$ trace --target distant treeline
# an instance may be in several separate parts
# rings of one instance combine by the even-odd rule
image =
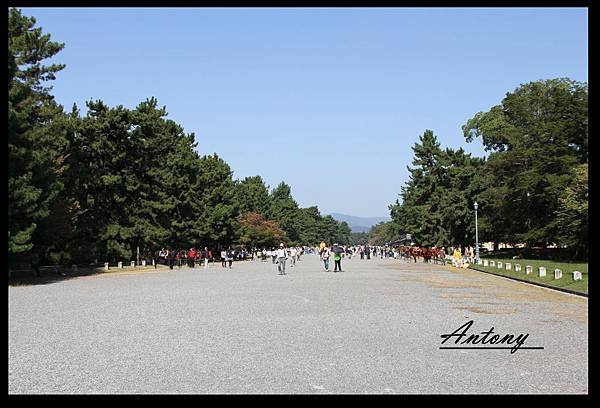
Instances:
[[[279,243],[313,245],[322,241],[349,243],[350,228],[328,216],[321,216],[317,207],[300,208],[292,196],[290,186],[282,182],[271,191],[259,175],[234,181],[229,165],[216,154],[200,156],[197,151],[194,133],[186,134],[180,125],[166,118],[167,112],[155,98],[149,98],[134,109],[108,106],[100,100],[87,102],[87,114],[82,117],[76,105],[67,113],[55,101],[46,83],[54,79],[56,73],[66,67],[62,64],[43,65],[42,61],[54,57],[65,45],[50,41],[50,36],[35,26],[35,18],[23,16],[19,9],[9,9],[8,69],[9,73],[8,130],[9,167],[8,182],[8,255],[10,265],[25,263],[76,263],[133,258],[138,247],[142,253],[166,246],[175,248],[216,247],[235,245],[269,247]]]

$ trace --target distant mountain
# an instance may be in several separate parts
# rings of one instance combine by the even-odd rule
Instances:
[[[360,217],[338,213],[331,213],[330,215],[335,219],[340,222],[345,221],[350,227],[353,232],[368,232],[372,226],[377,224],[381,222],[385,222],[390,221],[390,217]]]

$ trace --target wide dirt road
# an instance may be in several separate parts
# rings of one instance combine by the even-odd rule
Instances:
[[[251,261],[233,264],[233,269],[222,269],[219,264],[208,268],[126,274],[101,274],[42,285],[9,287],[9,393],[328,393],[375,394],[398,393],[565,393],[586,394],[588,389],[588,300],[468,270],[390,260],[343,260],[343,273],[323,273],[317,255],[307,255],[285,276],[279,276],[272,262]],[[456,346],[452,340],[443,345],[441,335],[451,333],[472,319],[473,324],[468,334],[480,334],[493,328],[496,334],[529,334],[522,347],[545,347],[541,349],[497,350],[446,350],[439,346]]]

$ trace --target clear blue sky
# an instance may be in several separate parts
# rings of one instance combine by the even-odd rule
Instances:
[[[84,113],[86,100],[100,99],[111,106],[120,104],[131,108],[152,95],[188,133],[195,132],[200,154],[218,153],[232,168],[236,179],[259,174],[273,189],[282,179],[291,186],[293,195],[301,207],[317,205],[323,214],[338,212],[359,216],[386,216],[408,177],[407,165],[412,162],[412,147],[426,129],[432,129],[443,147],[462,148],[476,156],[485,155],[479,140],[466,144],[460,127],[479,111],[486,111],[522,83],[565,76],[578,81],[588,81],[588,13],[586,8],[371,8],[23,8],[24,15],[36,17],[39,26],[55,40],[67,45],[53,60],[68,65],[53,82],[56,99],[69,111],[74,101]]]

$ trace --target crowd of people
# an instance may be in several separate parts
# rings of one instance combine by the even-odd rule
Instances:
[[[244,248],[234,249],[230,247],[220,251],[217,258],[216,252],[208,247],[202,249],[191,248],[188,250],[183,249],[177,250],[170,248],[163,248],[155,253],[154,256],[156,263],[162,263],[172,269],[176,266],[181,267],[185,265],[192,268],[199,266],[208,268],[209,262],[214,262],[220,260],[222,267],[232,267],[233,260],[244,260],[248,258],[248,253]]]
[[[438,247],[394,246],[377,246],[365,244],[359,245],[340,245],[336,242],[329,246],[323,241],[318,247],[303,246],[293,246],[287,247],[282,243],[276,248],[254,248],[250,249],[229,247],[216,250],[206,247],[199,249],[193,248],[176,250],[172,248],[163,248],[154,254],[155,263],[162,263],[172,269],[176,266],[180,268],[185,265],[191,268],[199,267],[208,268],[210,262],[216,263],[220,261],[221,267],[231,269],[234,261],[251,260],[276,264],[278,273],[282,275],[286,274],[286,262],[290,260],[290,267],[294,267],[304,254],[318,254],[325,272],[331,272],[331,260],[333,260],[333,272],[342,272],[342,258],[358,257],[362,260],[369,260],[377,258],[384,259],[390,258],[413,262],[420,260],[444,265],[450,262],[453,266],[465,268],[475,261],[475,255],[473,246]]]

